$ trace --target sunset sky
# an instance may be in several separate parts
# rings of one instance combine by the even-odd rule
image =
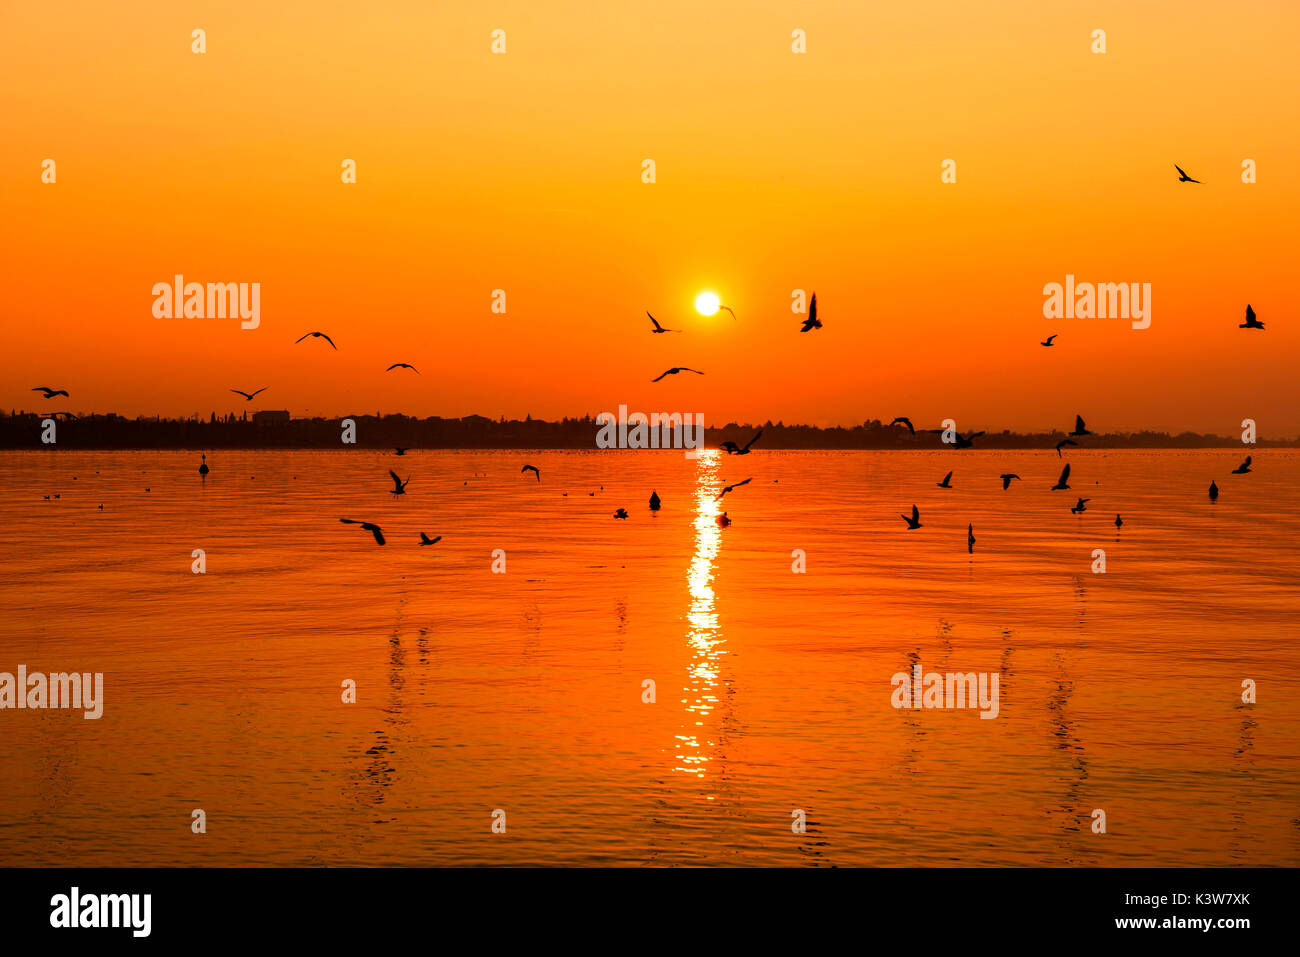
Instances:
[[[779,420],[831,425],[909,414],[920,428],[951,416],[964,429],[1065,427],[1081,412],[1093,430],[1238,431],[1248,415],[1266,438],[1300,434],[1296,384],[1300,323],[1296,231],[1300,218],[1300,5],[1292,0],[1141,2],[771,2],[511,2],[102,3],[13,0],[0,7],[0,247],[0,408],[47,409],[31,386],[70,389],[58,409],[169,415],[285,407],[296,415],[382,412],[551,418],[618,409],[703,413],[707,422]],[[180,273],[190,282],[261,282],[261,328],[246,331],[233,319],[155,319],[151,287]],[[1044,283],[1078,281],[1151,283],[1154,315],[1147,331],[1119,319],[1044,319]],[[803,335],[789,305],[793,288],[816,291],[824,329]],[[714,290],[739,316],[699,317],[692,304],[699,291]],[[646,309],[681,334],[650,336]],[[1249,301],[1267,330],[1238,330]],[[251,406],[226,391],[270,386]],[[677,364],[708,373],[649,381]],[[357,160],[357,184],[339,181],[344,158]],[[331,334],[338,353],[319,340],[293,341],[312,329]],[[207,53],[191,53],[192,29],[207,30]],[[957,184],[940,183],[941,162],[956,160]],[[1106,30],[1107,53],[1090,53],[1092,30]],[[793,29],[807,31],[807,54],[791,53]],[[491,53],[491,30],[506,31],[507,53]],[[495,288],[507,291],[507,314],[490,312]],[[1257,184],[1240,181],[1245,158],[1258,163]],[[44,159],[57,161],[57,183],[40,182]],[[383,370],[398,360],[415,364],[423,375]],[[640,180],[645,158],[657,163],[657,183]],[[1176,162],[1204,185],[1177,183]]]

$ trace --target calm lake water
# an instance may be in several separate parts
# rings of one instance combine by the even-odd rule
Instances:
[[[104,672],[104,716],[95,722],[70,711],[0,710],[0,865],[1294,865],[1300,862],[1300,489],[1300,454],[1258,451],[1251,475],[1230,475],[1244,452],[1074,451],[1070,491],[1049,491],[1062,465],[1054,452],[768,452],[687,460],[681,452],[213,452],[201,482],[198,452],[0,452],[0,670]],[[920,663],[925,670],[999,673],[1001,711],[894,709],[891,677]],[[389,467],[412,477],[406,496],[390,496]],[[382,524],[384,547],[340,516]],[[924,525],[910,532],[898,516],[916,503]],[[206,811],[207,834],[191,833],[192,809]],[[1257,682],[1258,703],[1241,703],[1242,680]],[[192,574],[193,549],[206,551],[207,574]],[[1092,810],[1104,809],[1108,833],[1092,833]],[[493,810],[506,811],[506,834],[491,833]],[[791,832],[793,810],[806,812],[807,833]],[[356,704],[341,702],[344,680],[356,681]],[[1105,549],[1106,574],[1092,573],[1095,548]],[[505,550],[506,571],[493,574],[493,550]],[[656,702],[642,703],[644,680],[656,682]],[[794,549],[806,554],[806,573],[792,572]],[[646,507],[652,488],[664,501],[658,515]],[[722,485],[754,479],[716,502]],[[1000,472],[1024,477],[1003,492]],[[419,548],[421,529],[443,541]],[[935,488],[953,468],[952,490]]]

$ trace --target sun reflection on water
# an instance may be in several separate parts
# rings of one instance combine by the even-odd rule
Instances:
[[[708,750],[717,744],[708,738],[705,729],[705,720],[718,706],[719,659],[725,642],[721,635],[716,611],[713,581],[721,534],[717,519],[721,512],[718,499],[721,484],[718,478],[718,451],[702,451],[697,458],[696,512],[694,521],[695,549],[687,575],[690,603],[687,615],[688,628],[687,639],[691,656],[686,694],[682,701],[686,715],[686,724],[677,736],[676,770],[704,777],[710,756]]]

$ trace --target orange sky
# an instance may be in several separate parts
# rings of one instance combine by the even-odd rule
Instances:
[[[775,2],[538,3],[79,3],[17,0],[0,7],[0,255],[0,407],[45,410],[32,385],[69,388],[68,410],[185,414],[246,408],[228,389],[271,387],[252,407],[328,415],[370,411],[551,417],[617,409],[703,412],[707,422],[778,420],[844,425],[903,413],[928,426],[950,416],[963,428],[1062,427],[1081,411],[1093,430],[1188,429],[1234,434],[1249,415],[1266,438],[1300,433],[1296,378],[1300,301],[1295,288],[1300,136],[1299,3]],[[244,332],[234,320],[154,319],[150,288],[178,272],[189,280],[261,282],[261,328]],[[1122,320],[1044,320],[1042,287],[1070,272],[1081,281],[1151,282],[1154,314],[1145,332]],[[825,329],[802,336],[789,306],[792,288],[816,290]],[[698,317],[691,304],[700,290],[714,289],[741,319]],[[1237,330],[1248,301],[1268,326],[1264,333]],[[341,348],[293,340],[314,328],[330,332]],[[650,336],[646,308],[683,335]],[[649,384],[673,364],[707,372]],[[340,183],[342,159],[358,161],[358,184]],[[1258,162],[1258,184],[1240,183],[1242,159]],[[506,289],[508,314],[491,314],[492,289]],[[1107,30],[1107,54],[1090,53],[1092,29]],[[957,160],[958,183],[940,184],[943,159]],[[808,53],[790,53],[792,29],[807,31]],[[193,28],[207,30],[208,53],[190,52]],[[507,54],[489,52],[492,29],[506,30]],[[57,184],[40,183],[43,159],[57,161]],[[642,159],[656,160],[658,183],[641,183]],[[424,375],[382,371],[394,361],[414,362]],[[1205,185],[1178,184],[1175,161]]]

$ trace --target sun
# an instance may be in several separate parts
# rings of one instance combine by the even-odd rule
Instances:
[[[716,314],[720,307],[720,299],[715,293],[709,292],[702,292],[697,297],[695,301],[695,306],[698,312],[704,316],[712,316]]]

